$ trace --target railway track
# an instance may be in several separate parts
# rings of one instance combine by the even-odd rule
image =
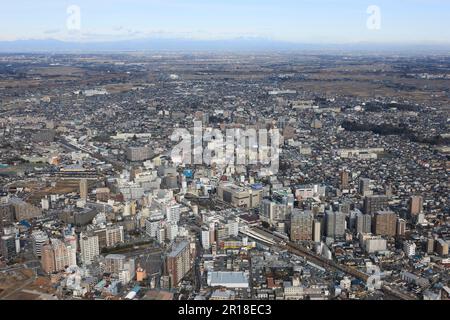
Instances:
[[[304,248],[292,242],[288,242],[269,231],[260,227],[255,227],[260,233],[268,237],[272,238],[276,241],[280,243],[280,247],[285,249],[292,253],[307,259],[312,262],[321,266],[327,269],[331,269],[340,271],[352,276],[366,283],[369,278],[369,275],[354,268],[337,263],[326,259],[313,253],[307,249]],[[417,300],[417,298],[413,297],[408,294],[401,292],[392,288],[388,285],[382,284],[381,290],[386,294],[393,296],[402,300]]]

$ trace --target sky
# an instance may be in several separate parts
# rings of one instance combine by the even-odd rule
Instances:
[[[450,43],[450,0],[251,0],[54,0],[22,0],[8,1],[2,0],[0,8],[0,40],[53,39],[72,41],[104,41],[145,38],[180,38],[204,40],[247,38],[260,38],[300,43],[384,43],[433,44]],[[72,6],[79,8],[79,15],[74,11],[67,10]],[[376,6],[376,11],[368,11],[369,6]]]

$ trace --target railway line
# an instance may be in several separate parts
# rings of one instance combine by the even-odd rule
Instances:
[[[326,259],[294,243],[287,241],[284,239],[261,227],[254,227],[252,231],[261,235],[265,238],[273,239],[280,247],[285,249],[292,253],[302,257],[314,263],[327,269],[331,269],[340,271],[352,276],[364,282],[368,282],[369,275],[352,267],[343,265]],[[417,300],[417,298],[393,288],[388,285],[383,283],[381,289],[386,294],[402,300]]]

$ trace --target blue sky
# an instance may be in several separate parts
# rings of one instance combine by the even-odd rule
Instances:
[[[322,43],[351,43],[358,42],[391,43],[450,43],[450,0],[257,0],[64,0],[16,0],[2,3],[0,10],[0,40],[33,39],[51,38],[65,40],[92,41],[154,37],[208,39],[227,39],[241,37],[258,37],[295,42]],[[77,32],[69,32],[66,27],[66,22],[69,16],[66,11],[69,5],[78,5],[81,11],[81,29]],[[377,5],[381,11],[381,30],[369,30],[365,24],[370,15],[366,12],[369,5]]]

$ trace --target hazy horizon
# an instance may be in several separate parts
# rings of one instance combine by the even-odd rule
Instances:
[[[243,39],[263,39],[267,41],[297,44],[360,44],[358,43],[409,45],[425,44],[430,45],[450,45],[450,0],[401,0],[397,1],[379,0],[303,0],[299,1],[289,0],[243,0],[214,1],[202,0],[113,0],[109,1],[81,0],[70,1],[50,0],[35,1],[29,0],[20,0],[13,3],[3,3],[2,10],[0,41],[35,40],[54,40],[83,43],[96,42],[111,42],[148,39],[167,40],[211,41]]]

